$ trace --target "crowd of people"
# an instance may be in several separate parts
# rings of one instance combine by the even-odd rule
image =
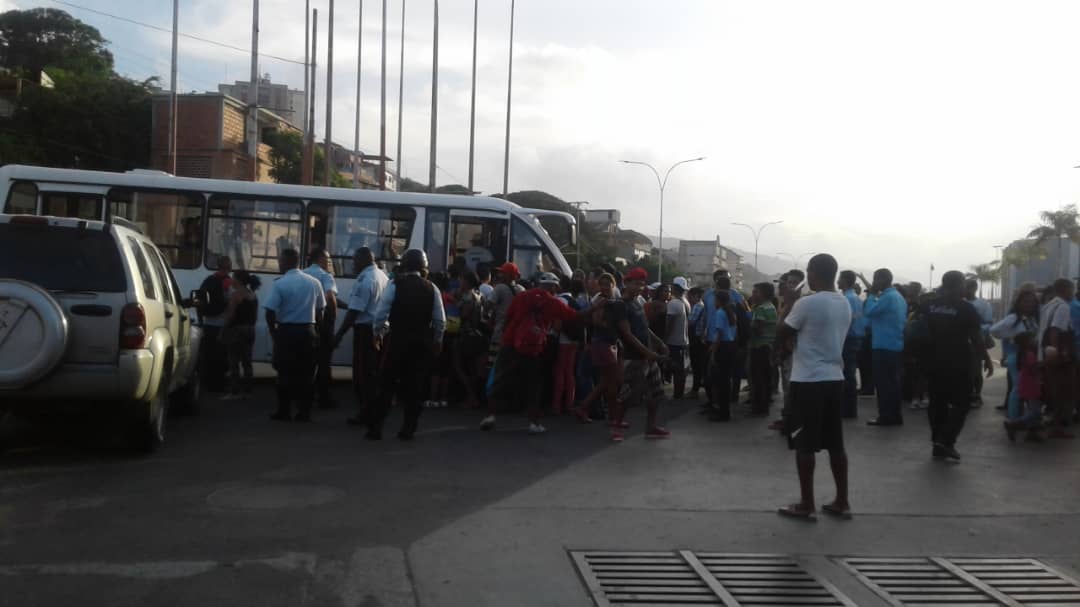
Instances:
[[[282,273],[262,306],[273,343],[273,362],[278,375],[276,420],[310,421],[313,406],[332,408],[330,369],[333,352],[352,331],[352,377],[357,410],[348,423],[367,428],[366,438],[380,440],[385,420],[395,401],[404,412],[399,439],[413,440],[423,408],[453,405],[482,413],[481,430],[494,431],[498,417],[523,410],[530,434],[543,434],[546,415],[571,415],[582,423],[604,420],[613,442],[623,442],[633,409],[645,410],[644,437],[657,440],[672,436],[658,418],[667,383],[675,399],[697,400],[709,420],[725,424],[745,410],[747,418],[768,418],[779,398],[779,414],[770,427],[786,435],[797,456],[803,499],[780,513],[803,518],[813,516],[813,454],[826,449],[837,485],[837,499],[824,508],[829,514],[848,516],[842,419],[858,417],[858,398],[876,396],[878,414],[867,423],[877,427],[902,426],[905,409],[928,409],[933,458],[960,460],[956,445],[970,408],[982,406],[982,378],[993,373],[991,354],[999,338],[1009,382],[1003,426],[1009,439],[1069,438],[1077,392],[1080,309],[1072,281],[1062,279],[1041,293],[1032,285],[1023,286],[1005,317],[995,323],[990,303],[978,297],[978,283],[959,272],[945,272],[937,289],[925,290],[919,283],[896,284],[889,269],[878,269],[870,280],[851,270],[839,272],[836,260],[825,253],[811,258],[806,271],[793,269],[774,282],[754,283],[748,297],[735,288],[728,270],[717,270],[709,287],[691,286],[684,277],[653,285],[642,267],[621,272],[609,264],[565,278],[544,272],[525,283],[513,262],[492,268],[485,262],[446,273],[430,273],[424,251],[406,251],[392,279],[380,268],[370,250],[361,247],[354,256],[355,284],[344,298],[339,295],[326,251],[313,250],[303,271],[297,250],[285,250],[279,260]],[[199,309],[204,329],[203,378],[210,390],[227,390],[226,398],[246,398],[250,391],[252,350],[258,309],[258,278],[220,260],[220,270],[204,282]],[[346,312],[336,331],[339,307]]]

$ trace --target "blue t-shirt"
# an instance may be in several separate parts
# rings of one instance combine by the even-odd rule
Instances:
[[[1074,298],[1070,303],[1070,311],[1071,325],[1074,337],[1074,344],[1077,346],[1076,351],[1080,353],[1080,300]]]
[[[872,348],[889,351],[900,352],[904,351],[904,331],[907,321],[907,303],[895,288],[890,287],[878,296],[872,295],[867,299],[864,309],[864,315],[869,321],[872,334]]]
[[[718,309],[713,312],[712,321],[709,325],[708,342],[734,342],[736,338],[737,327],[731,323],[726,310],[722,309]]]

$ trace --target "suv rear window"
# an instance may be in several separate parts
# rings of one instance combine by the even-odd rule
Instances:
[[[117,244],[111,235],[98,229],[86,229],[27,224],[1,223],[0,228],[0,278],[9,278],[29,282],[50,290],[63,290],[105,292],[124,292],[128,287]]]

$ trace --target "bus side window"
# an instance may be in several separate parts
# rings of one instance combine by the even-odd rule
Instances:
[[[531,278],[538,273],[551,270],[550,256],[545,252],[543,244],[537,237],[534,231],[523,221],[515,216],[512,222],[511,236],[512,246],[512,260],[518,267],[523,278]]]
[[[223,195],[212,197],[210,201],[205,261],[206,269],[216,269],[220,257],[229,257],[234,268],[266,273],[279,273],[278,258],[281,252],[290,248],[300,250],[302,226],[301,218],[302,204],[298,201],[274,199],[270,200],[247,198],[240,196]]]
[[[330,255],[336,276],[355,277],[351,260],[356,250],[362,247],[369,247],[377,261],[383,261],[388,271],[404,253],[410,240],[416,217],[415,208],[408,206],[372,206],[348,203],[311,202],[308,208],[308,243],[309,251],[319,247],[325,248]]]
[[[65,217],[92,220],[101,220],[103,216],[103,203],[101,195],[88,193],[66,192],[43,192],[42,197],[42,214],[59,217]]]
[[[38,191],[35,184],[27,182],[17,182],[12,185],[9,192],[4,212],[8,214],[36,214],[37,210],[37,199]]]
[[[183,269],[195,269],[201,265],[203,244],[203,196],[198,193],[120,190],[111,190],[106,197],[114,216],[123,217],[135,223],[145,235],[153,241],[164,254],[172,268]]]

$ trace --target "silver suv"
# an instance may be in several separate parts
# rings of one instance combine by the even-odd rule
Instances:
[[[170,407],[194,410],[200,398],[196,359],[201,330],[195,327],[164,255],[135,226],[119,219],[107,222],[51,217],[0,214],[0,413],[8,411],[30,417],[60,407],[108,407],[108,413],[120,413],[125,435],[131,446],[149,453],[164,442],[166,414]]]

